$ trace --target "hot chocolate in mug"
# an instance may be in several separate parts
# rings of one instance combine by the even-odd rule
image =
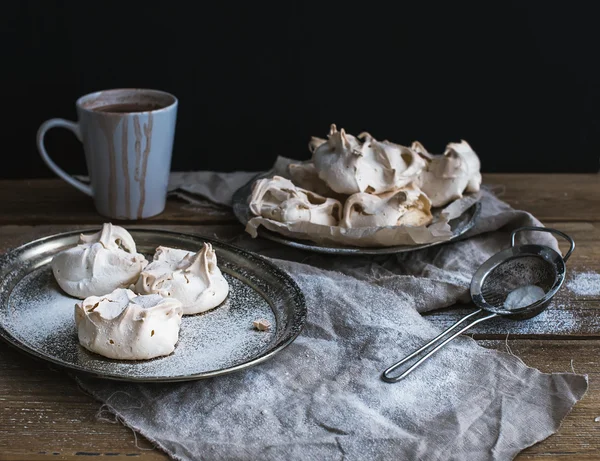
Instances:
[[[109,218],[131,220],[147,218],[161,213],[165,206],[175,130],[178,101],[176,97],[163,91],[144,89],[113,89],[93,93],[80,97],[76,102],[78,123],[62,119],[50,119],[40,126],[37,136],[37,146],[43,160],[58,176],[81,191],[93,197],[96,208],[99,213]],[[44,134],[53,127],[67,128],[72,131],[83,144],[90,181],[89,185],[78,180],[57,166],[49,156],[44,146]]]

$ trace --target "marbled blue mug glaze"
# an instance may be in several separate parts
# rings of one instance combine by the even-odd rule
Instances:
[[[147,218],[161,213],[165,206],[175,130],[178,101],[176,97],[166,92],[144,89],[112,89],[86,95],[76,100],[78,123],[62,119],[50,119],[40,126],[37,136],[38,149],[45,163],[60,177],[76,188],[93,197],[97,211],[108,218],[130,220]],[[46,132],[53,127],[63,127],[71,130],[83,144],[90,181],[89,185],[78,180],[57,166],[46,152],[43,141]]]

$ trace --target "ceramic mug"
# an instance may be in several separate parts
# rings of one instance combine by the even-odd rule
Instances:
[[[161,213],[165,207],[175,130],[178,101],[176,97],[163,91],[144,89],[113,89],[93,93],[80,97],[76,102],[78,123],[58,118],[48,120],[41,125],[37,134],[37,146],[43,160],[59,177],[86,194],[93,197],[96,208],[99,213],[110,218],[130,220],[147,218]],[[89,185],[71,176],[55,164],[49,156],[44,146],[44,134],[54,126],[70,129],[83,144],[90,181]]]

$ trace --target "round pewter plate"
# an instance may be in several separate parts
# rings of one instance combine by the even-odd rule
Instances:
[[[258,235],[262,237],[294,248],[326,254],[343,255],[377,255],[394,254],[415,251],[434,246],[449,243],[457,240],[474,226],[480,214],[481,203],[478,201],[456,218],[449,222],[453,236],[448,240],[424,244],[391,246],[385,247],[330,246],[323,245],[307,240],[300,240],[292,239],[262,227],[258,227]],[[258,175],[235,192],[233,198],[233,210],[237,219],[245,226],[252,216],[248,204],[249,197],[251,196],[253,183],[259,179],[271,176],[274,172],[270,171]]]
[[[196,236],[158,230],[130,230],[139,251],[151,260],[155,249],[160,245],[198,252],[204,242],[210,242],[216,250],[218,265],[230,285],[230,292],[226,300],[217,308],[202,314],[182,317],[179,341],[171,355],[150,360],[136,361],[114,360],[90,352],[79,345],[74,319],[74,305],[78,300],[65,294],[55,281],[50,264],[53,256],[63,250],[76,245],[81,231],[68,232],[36,240],[15,249],[0,258],[0,337],[19,349],[33,356],[76,371],[107,379],[143,382],[163,382],[201,379],[238,371],[268,360],[292,342],[303,329],[307,311],[303,294],[293,280],[285,273],[263,258],[229,245]],[[252,321],[266,318],[272,326],[268,331],[259,331],[253,328]],[[89,234],[97,230],[84,230]]]

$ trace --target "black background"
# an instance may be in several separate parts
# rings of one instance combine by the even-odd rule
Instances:
[[[466,139],[481,158],[485,172],[598,172],[600,153],[600,87],[599,30],[593,2],[504,1],[500,2],[362,2],[353,7],[349,2],[222,2],[142,1],[62,2],[32,0],[4,3],[0,22],[4,121],[0,125],[4,162],[0,177],[51,177],[35,149],[35,133],[40,123],[51,117],[75,118],[74,100],[87,92],[116,87],[148,87],[173,92],[180,100],[172,170],[259,170],[269,167],[277,155],[308,159],[307,143],[311,135],[325,137],[332,122],[354,134],[366,130],[378,138],[406,144],[418,139],[432,152],[441,152],[448,142]],[[69,132],[53,129],[45,142],[52,157],[71,173],[86,172],[81,146]]]

